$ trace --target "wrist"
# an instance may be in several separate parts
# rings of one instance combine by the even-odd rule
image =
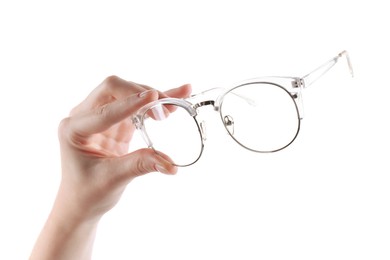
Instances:
[[[97,227],[101,217],[91,217],[91,214],[87,214],[75,201],[59,192],[55,201],[52,209],[41,233],[38,238],[31,255],[30,260],[48,260],[54,259],[58,260],[83,259],[91,259],[92,250],[95,238]]]
[[[73,216],[70,214],[66,214],[55,205],[47,220],[43,229],[35,245],[31,255],[30,260],[48,260],[54,259],[61,260],[80,259],[84,260],[91,259],[92,251],[99,219],[85,219]]]

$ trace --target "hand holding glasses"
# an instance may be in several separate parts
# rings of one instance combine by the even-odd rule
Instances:
[[[221,120],[229,135],[241,146],[254,152],[265,153],[275,152],[283,149],[290,145],[297,137],[300,127],[300,122],[303,117],[302,90],[313,83],[333,67],[341,57],[345,56],[352,76],[353,72],[351,63],[347,52],[343,51],[336,56],[303,77],[265,77],[252,79],[244,81],[227,90],[215,89],[205,91],[186,99],[164,98],[148,104],[140,109],[132,119],[135,126],[139,129],[148,147],[159,153],[159,149],[172,158],[176,166],[188,166],[195,163],[200,157],[204,147],[205,135],[204,122],[197,119],[199,107],[209,105],[213,106],[214,110],[219,112]],[[215,100],[196,101],[201,94],[213,90],[220,90],[221,92]]]

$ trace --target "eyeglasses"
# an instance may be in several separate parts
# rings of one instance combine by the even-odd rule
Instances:
[[[215,88],[190,97],[186,99],[168,98],[159,99],[146,105],[140,109],[132,119],[134,124],[140,131],[148,147],[152,149],[157,153],[163,152],[171,158],[176,166],[189,166],[198,161],[203,151],[206,138],[205,122],[199,119],[199,108],[208,105],[212,106],[220,115],[221,121],[227,132],[239,145],[253,152],[268,153],[279,151],[289,146],[296,138],[300,129],[300,124],[303,117],[302,90],[317,81],[337,63],[341,57],[346,57],[351,76],[353,76],[353,70],[347,50],[342,52],[303,77],[264,77],[246,80],[235,85],[227,90]],[[205,99],[206,94],[215,91],[220,91],[216,99]]]

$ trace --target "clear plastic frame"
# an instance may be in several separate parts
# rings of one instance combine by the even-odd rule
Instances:
[[[176,166],[188,166],[195,163],[200,158],[204,148],[204,143],[206,139],[204,122],[198,119],[198,108],[209,105],[220,114],[221,121],[229,135],[241,146],[253,152],[268,153],[279,151],[289,146],[296,138],[300,129],[300,122],[304,115],[302,93],[304,88],[312,84],[326,73],[338,62],[340,57],[345,56],[351,75],[353,76],[352,66],[347,52],[343,51],[311,72],[302,77],[263,77],[246,80],[238,83],[227,89],[211,89],[185,99],[169,98],[160,99],[150,103],[141,108],[132,118],[133,123],[140,132],[148,147],[158,153],[162,152],[171,158]],[[217,92],[216,98],[211,99],[203,98],[211,91]]]

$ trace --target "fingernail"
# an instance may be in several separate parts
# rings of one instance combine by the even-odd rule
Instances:
[[[165,174],[168,173],[167,169],[161,165],[157,164],[155,164],[155,168],[158,172],[165,173]]]
[[[142,98],[146,96],[147,94],[148,93],[154,90],[145,90],[147,91],[140,92],[138,95],[138,97]]]

